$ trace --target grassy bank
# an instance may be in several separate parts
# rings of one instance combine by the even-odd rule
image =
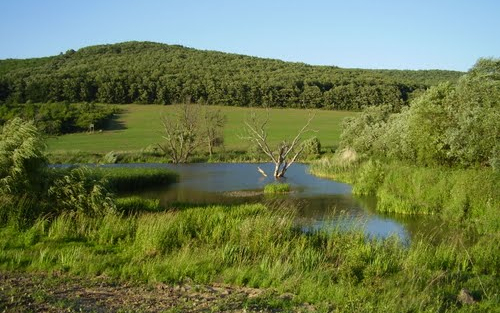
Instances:
[[[111,151],[126,152],[146,150],[151,150],[161,139],[161,133],[162,129],[160,116],[169,114],[175,106],[145,105],[119,105],[123,113],[119,114],[112,128],[101,132],[97,131],[93,134],[85,133],[70,134],[48,139],[48,153],[57,154],[70,152],[87,154],[98,153],[104,154]],[[237,151],[246,150],[250,144],[240,138],[244,133],[243,125],[252,110],[261,115],[267,114],[264,109],[253,109],[223,106],[225,107],[218,107],[227,118],[227,122],[224,132],[224,141],[225,149],[229,151]],[[269,127],[269,138],[271,142],[277,142],[289,137],[293,137],[300,128],[307,120],[307,111],[295,109],[269,109],[270,122]],[[346,117],[358,114],[354,112],[315,110],[316,115],[311,127],[317,131],[316,135],[324,147],[333,147],[338,144],[341,127],[341,121]]]
[[[466,222],[467,227],[474,228],[484,233],[500,230],[500,173],[490,168],[472,168],[468,169],[439,167],[424,167],[406,164],[401,162],[393,162],[385,163],[377,160],[357,161],[350,162],[343,160],[339,155],[334,158],[324,159],[314,163],[311,167],[311,172],[316,175],[353,183],[353,193],[361,195],[377,195],[377,210],[381,212],[408,214],[433,214],[441,216],[445,220],[456,223]]]
[[[110,213],[98,218],[75,214],[63,214],[51,221],[40,219],[30,228],[23,230],[7,227],[0,229],[0,270],[7,271],[61,272],[84,277],[104,276],[124,281],[208,284],[219,282],[258,288],[270,288],[281,293],[293,293],[293,303],[311,302],[321,311],[372,312],[470,310],[456,299],[462,288],[467,288],[477,302],[470,309],[488,311],[500,305],[498,280],[500,263],[496,256],[500,254],[498,233],[467,248],[462,245],[462,234],[458,233],[439,246],[432,246],[422,241],[415,241],[407,249],[394,239],[382,241],[368,241],[361,232],[340,232],[305,234],[293,228],[293,216],[284,209],[271,210],[261,205],[200,207],[160,213],[147,213],[130,216],[122,216]]]

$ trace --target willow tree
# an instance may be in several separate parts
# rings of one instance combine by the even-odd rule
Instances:
[[[309,127],[315,115],[311,113],[308,119],[304,126],[300,128],[293,139],[289,140],[285,139],[275,146],[271,145],[268,140],[268,131],[267,127],[270,121],[269,111],[264,118],[260,118],[253,112],[245,122],[247,133],[246,138],[258,146],[263,153],[271,159],[275,166],[273,174],[274,178],[280,178],[285,176],[285,174],[289,168],[298,158],[306,146],[302,144],[304,134],[313,131]],[[259,167],[259,171],[264,174],[262,170]]]
[[[0,194],[14,196],[26,194],[31,195],[35,195],[45,186],[46,180],[46,167],[47,161],[44,154],[45,147],[45,143],[42,136],[32,121],[25,122],[19,118],[14,118],[6,123],[0,130]]]

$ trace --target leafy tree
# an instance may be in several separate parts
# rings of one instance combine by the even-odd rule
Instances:
[[[480,59],[474,67],[455,84],[443,83],[433,87],[411,102],[410,107],[403,109],[400,113],[394,114],[382,107],[370,107],[357,117],[347,120],[341,137],[341,147],[351,148],[360,154],[406,160],[422,165],[442,165],[467,167],[474,166],[497,166],[500,147],[500,59]]]

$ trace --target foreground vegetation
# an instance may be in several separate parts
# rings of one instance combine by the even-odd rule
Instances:
[[[5,226],[0,232],[0,268],[4,271],[28,271],[59,272],[86,277],[105,276],[124,281],[161,282],[169,284],[210,284],[217,282],[260,288],[271,288],[281,293],[292,293],[294,304],[309,302],[323,310],[380,312],[470,310],[456,299],[463,288],[469,290],[476,302],[471,308],[478,311],[492,310],[500,304],[498,284],[500,263],[496,256],[500,253],[497,233],[466,246],[467,234],[458,232],[436,247],[424,241],[415,240],[406,248],[394,238],[383,241],[368,241],[362,233],[338,231],[305,234],[293,227],[293,216],[288,209],[273,210],[260,205],[199,207],[165,212],[125,216],[109,213],[99,217],[92,217],[82,214],[65,213],[52,220],[40,219],[32,226],[21,230]]]

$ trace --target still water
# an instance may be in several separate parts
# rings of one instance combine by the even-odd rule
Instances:
[[[394,235],[399,237],[403,241],[407,241],[415,235],[424,233],[428,225],[421,219],[412,219],[407,217],[395,215],[381,215],[374,210],[376,204],[374,199],[366,198],[358,198],[352,195],[350,185],[316,177],[308,173],[308,166],[303,164],[293,164],[287,172],[286,177],[279,181],[288,183],[291,187],[291,192],[283,195],[267,196],[262,193],[264,186],[275,181],[274,177],[265,177],[256,170],[258,166],[269,175],[273,172],[273,164],[267,163],[256,164],[242,163],[203,163],[199,164],[121,164],[108,166],[133,167],[163,167],[177,172],[180,176],[179,182],[166,186],[138,191],[134,193],[143,197],[160,199],[161,203],[171,205],[176,202],[183,203],[206,204],[238,204],[245,203],[266,202],[272,205],[290,207],[296,212],[296,224],[305,231],[336,228],[348,230],[356,228],[363,230],[369,237],[384,238]]]

